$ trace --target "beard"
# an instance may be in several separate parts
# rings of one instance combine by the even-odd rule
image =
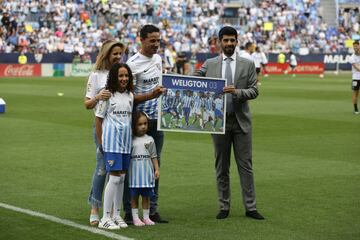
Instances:
[[[235,47],[231,46],[227,47],[224,47],[223,50],[224,54],[228,56],[234,55],[233,54],[235,50]]]

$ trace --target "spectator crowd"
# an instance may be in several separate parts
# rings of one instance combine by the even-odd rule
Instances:
[[[137,52],[140,46],[140,39],[138,32],[141,26],[147,23],[155,23],[161,30],[164,51],[168,42],[171,52],[217,52],[216,35],[220,27],[228,23],[229,18],[223,17],[225,12],[228,1],[214,0],[96,0],[92,1],[80,0],[8,0],[1,3],[0,16],[0,52],[7,53],[16,52],[45,53],[61,52],[83,54],[97,51],[105,39],[114,38],[126,44],[130,54]],[[359,25],[360,21],[359,8],[351,9],[340,9],[337,27],[329,27],[320,15],[321,11],[320,0],[264,0],[257,5],[247,4],[238,8],[236,23],[231,24],[238,30],[240,43],[253,42],[265,52],[324,53],[346,51],[345,41],[352,38],[359,33]],[[269,29],[265,29],[266,23],[273,23]]]

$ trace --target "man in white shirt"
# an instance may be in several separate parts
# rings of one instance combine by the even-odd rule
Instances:
[[[360,48],[359,41],[354,41],[353,45],[354,51],[353,55],[350,58],[349,62],[351,63],[352,67],[352,88],[353,92],[352,97],[352,101],[354,108],[354,114],[359,114],[358,105],[357,107],[358,99],[360,84]]]
[[[173,59],[172,50],[171,51],[172,45],[169,43],[167,43],[166,46],[164,53],[164,65],[167,71],[173,72],[172,71],[174,70],[175,64]]]
[[[255,48],[255,52],[251,55],[253,59],[255,65],[257,76],[257,84],[260,85],[261,85],[260,79],[259,76],[261,72],[261,68],[263,67],[264,68],[267,63],[268,62],[266,57],[264,53],[262,52],[261,51],[259,47],[258,46]]]
[[[244,50],[242,51],[240,51],[239,56],[247,59],[251,61],[253,61],[253,57],[251,56],[254,51],[254,44],[251,42],[247,42],[244,47]]]
[[[158,98],[150,99],[151,94],[155,91],[163,93],[166,90],[160,86],[162,75],[162,60],[160,56],[157,52],[160,46],[160,29],[153,25],[144,25],[140,31],[141,47],[140,51],[131,57],[127,62],[132,71],[134,78],[134,91],[135,95],[140,94],[144,96],[149,96],[146,101],[137,105],[137,110],[145,112],[149,118],[149,129],[147,134],[153,137],[156,146],[159,165],[160,167],[160,158],[164,139],[164,135],[162,131],[157,131],[157,126],[158,114],[157,110],[158,102]],[[161,219],[160,215],[157,211],[158,203],[158,198],[159,178],[155,182],[154,194],[151,198],[150,211],[150,219],[155,222],[160,223],[168,223],[168,221]]]
[[[290,71],[292,72],[292,76],[295,77],[296,77],[295,70],[297,66],[298,62],[297,64],[297,59],[295,54],[291,51],[289,52],[290,60],[289,58]]]

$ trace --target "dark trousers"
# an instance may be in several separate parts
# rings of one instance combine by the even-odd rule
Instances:
[[[215,157],[216,159],[215,164],[219,206],[220,210],[230,210],[230,201],[231,197],[230,190],[230,177],[229,173],[231,154],[231,147],[233,146],[238,173],[240,177],[240,186],[242,190],[242,197],[245,208],[248,211],[256,210],[256,205],[254,181],[252,166],[252,135],[251,131],[247,133],[243,132],[238,123],[235,114],[227,114],[225,135],[213,134],[212,137],[215,150]]]

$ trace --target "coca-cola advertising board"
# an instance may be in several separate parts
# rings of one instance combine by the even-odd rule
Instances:
[[[41,76],[41,64],[0,64],[0,77],[28,77]]]

